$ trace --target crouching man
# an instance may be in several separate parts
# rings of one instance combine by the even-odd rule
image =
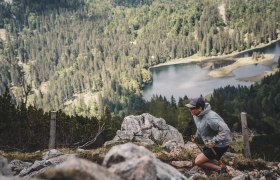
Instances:
[[[197,128],[196,134],[191,137],[192,141],[195,142],[197,138],[201,138],[205,145],[203,152],[196,157],[195,162],[196,165],[203,168],[207,168],[215,171],[219,173],[226,173],[226,168],[224,165],[220,166],[216,165],[215,160],[219,161],[222,156],[228,149],[231,142],[231,134],[230,130],[227,125],[224,121],[216,112],[212,111],[209,103],[205,103],[204,99],[202,97],[191,99],[190,103],[186,105],[190,110]]]

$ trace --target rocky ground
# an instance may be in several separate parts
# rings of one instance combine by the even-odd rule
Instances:
[[[129,116],[124,119],[121,130],[116,133],[116,137],[111,141],[106,143],[104,147],[90,150],[78,149],[71,150],[67,149],[62,149],[58,150],[54,149],[47,151],[21,154],[0,152],[0,179],[7,180],[34,179],[69,179],[73,180],[84,179],[94,179],[98,180],[115,179],[125,179],[129,180],[136,179],[157,180],[176,179],[231,179],[235,180],[242,179],[280,179],[280,162],[266,162],[262,160],[250,160],[246,159],[241,155],[228,152],[224,155],[222,160],[227,166],[229,173],[220,175],[215,172],[204,170],[197,167],[194,163],[194,159],[200,151],[196,144],[190,142],[184,143],[182,136],[176,129],[171,126],[166,124],[164,119],[154,117],[149,114],[143,114],[139,116]]]

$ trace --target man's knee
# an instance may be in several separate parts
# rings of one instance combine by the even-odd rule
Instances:
[[[195,165],[200,166],[205,162],[201,159],[202,158],[196,157],[195,161]]]

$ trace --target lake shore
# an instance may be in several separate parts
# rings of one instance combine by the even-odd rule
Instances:
[[[202,62],[214,60],[225,60],[229,58],[232,58],[241,54],[244,53],[251,51],[260,49],[268,46],[279,41],[280,41],[279,37],[278,39],[272,41],[266,44],[259,44],[258,46],[254,47],[253,48],[238,52],[233,52],[229,54],[225,55],[215,56],[207,57],[203,56],[198,56],[197,54],[189,57],[183,58],[174,59],[169,61],[170,62],[163,63],[153,66],[149,67],[152,68],[154,68],[163,66],[167,66],[171,65],[180,64],[197,63]]]
[[[274,55],[270,54],[264,54],[264,57],[257,60],[252,58],[253,57],[248,57],[240,58],[232,64],[221,68],[210,71],[208,75],[212,77],[222,77],[232,75],[232,71],[240,67],[247,66],[245,65],[258,64],[266,64],[266,62],[274,58]]]

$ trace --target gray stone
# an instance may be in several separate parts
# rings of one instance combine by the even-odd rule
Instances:
[[[250,176],[247,174],[243,174],[232,178],[231,180],[250,180]]]
[[[171,151],[175,148],[178,147],[182,147],[183,145],[179,143],[178,144],[175,140],[171,140],[166,142],[161,146],[164,148],[170,151]]]
[[[4,176],[0,176],[0,180],[23,180],[23,178],[11,176],[6,177]],[[36,179],[30,178],[28,179],[30,180],[34,180]]]
[[[194,143],[190,142],[187,142],[184,147],[186,150],[195,156],[196,156],[201,153],[201,151],[198,146]]]
[[[33,165],[30,167],[23,169],[19,174],[20,177],[33,177],[45,171],[50,168],[55,166],[56,165],[60,164],[70,158],[74,157],[76,155],[70,154],[65,154],[67,155],[63,155],[56,157],[51,158],[51,159],[39,161],[35,161]]]
[[[48,159],[62,155],[63,154],[59,151],[55,149],[52,149],[44,153],[43,154],[43,160],[48,160]]]
[[[161,180],[170,179],[179,180],[183,180],[188,179],[183,175],[176,169],[168,164],[164,163],[161,161],[157,159],[156,160],[156,164],[155,162],[157,169],[157,178]]]
[[[12,176],[13,174],[9,166],[8,167],[8,162],[7,158],[6,158],[2,156],[0,156],[0,176]]]
[[[177,146],[184,146],[183,138],[181,134],[178,130],[171,126],[166,124],[165,120],[161,118],[157,118],[147,113],[137,116],[132,115],[125,117],[123,121],[121,126],[121,130],[117,131],[115,136],[112,141],[107,142],[104,144],[105,146],[118,143],[125,140],[128,141],[134,141],[138,142],[143,145],[147,145],[158,144],[163,146],[170,150]]]
[[[193,165],[194,164],[190,161],[172,161],[171,164],[172,165],[178,168],[188,167],[192,167]]]
[[[125,117],[123,122],[121,126],[121,131],[125,131],[132,132],[136,134],[141,132],[140,122],[138,121],[141,121],[141,117],[137,116],[136,117],[132,115]]]
[[[134,133],[131,131],[120,131],[118,130],[116,134],[117,137],[118,135],[118,140],[133,140],[134,136]]]
[[[38,175],[39,178],[48,179],[62,179],[77,180],[84,179],[105,180],[112,180],[112,179],[116,180],[120,180],[120,176],[119,178],[118,175],[111,173],[110,171],[103,167],[99,165],[86,160],[74,157],[71,157],[64,162],[54,167],[49,169],[41,174]]]
[[[173,141],[179,144],[180,144],[184,145],[184,141],[181,133],[175,128],[169,125],[167,126],[169,127],[168,130],[164,130],[164,131],[163,134],[164,132],[163,138],[164,136],[164,142]]]
[[[16,175],[22,170],[31,166],[32,166],[32,163],[28,162],[25,162],[20,160],[14,159],[16,160],[13,160],[10,162],[8,166],[11,168],[12,172],[14,172],[14,175]]]
[[[161,145],[163,141],[162,132],[161,134],[162,130],[161,132],[158,128],[152,127],[151,132],[151,136],[152,134],[153,139],[157,144],[161,143]]]
[[[132,177],[132,172],[129,171],[134,171],[137,166],[137,164],[141,167],[141,169],[136,171],[141,173],[145,169],[154,167],[155,165],[156,169],[156,175],[157,179],[188,179],[184,176],[178,171],[173,167],[169,165],[162,162],[155,157],[154,154],[142,146],[138,146],[134,144],[130,143],[126,143],[126,144],[115,146],[107,153],[103,161],[103,165],[113,172],[117,172],[119,174],[128,174],[129,177]],[[151,169],[150,174],[154,171]],[[154,176],[148,175],[152,178]],[[140,159],[144,157],[146,158],[142,159]],[[146,166],[148,167],[144,167],[144,165]]]
[[[153,122],[154,127],[158,128],[160,130],[168,130],[169,127],[168,126],[166,123],[166,121],[162,118],[154,118],[156,117],[152,118],[152,124]],[[151,119],[151,117],[154,117],[150,115],[150,116],[147,117],[150,119]]]
[[[109,171],[118,175],[123,179],[127,179],[148,180],[156,180],[157,178],[157,171],[156,167],[151,158],[147,156],[143,156],[143,157],[133,160],[133,163],[129,163],[126,161],[122,162],[112,165],[109,169]]]

